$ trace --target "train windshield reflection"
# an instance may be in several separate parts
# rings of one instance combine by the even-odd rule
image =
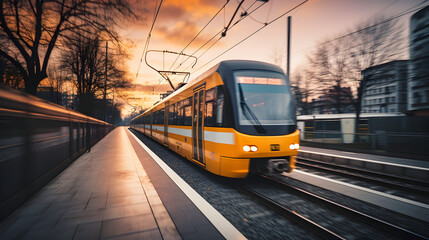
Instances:
[[[238,105],[238,119],[240,125],[255,125],[259,126],[270,125],[295,125],[294,113],[294,109],[291,92],[284,75],[279,73],[263,71],[238,71],[234,73],[236,81],[237,101]]]

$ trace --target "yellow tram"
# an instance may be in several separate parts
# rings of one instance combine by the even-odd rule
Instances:
[[[187,159],[197,164],[208,171],[218,175],[234,178],[244,178],[251,172],[290,172],[294,169],[299,147],[299,133],[297,129],[294,103],[288,80],[282,70],[276,66],[262,62],[235,60],[221,62],[196,79],[185,85],[140,115],[131,120],[131,127],[163,144]]]

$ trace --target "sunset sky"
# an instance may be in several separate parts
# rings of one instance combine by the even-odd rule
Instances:
[[[226,36],[207,50],[220,36],[220,34],[194,55],[198,57],[197,64],[192,68],[187,66],[192,65],[191,58],[179,65],[185,58],[181,57],[171,69],[171,66],[177,55],[157,53],[151,53],[148,57],[148,61],[157,68],[191,72],[190,81],[212,66],[223,60],[234,59],[256,60],[275,63],[275,55],[285,54],[286,44],[286,26],[287,16],[292,16],[291,49],[291,73],[297,66],[306,64],[306,55],[313,50],[317,44],[329,38],[343,34],[350,29],[370,18],[383,16],[388,17],[394,16],[410,9],[417,5],[421,7],[428,4],[425,0],[309,0],[298,8],[277,21],[269,25],[239,45],[218,58],[213,59],[261,27],[304,1],[290,0],[271,0],[267,2],[251,0],[245,0],[241,8],[232,23],[236,22],[245,8],[249,12],[262,5],[258,10],[249,15],[227,32]],[[148,50],[164,50],[180,52],[222,7],[227,2],[224,0],[164,0],[152,32]],[[136,76],[148,33],[153,21],[154,11],[161,1],[151,0],[141,0],[135,3],[139,20],[121,28],[119,33],[125,38],[133,41],[134,47],[131,51],[132,55],[128,65],[130,73],[136,86],[133,93],[134,98],[130,101],[130,105],[148,107],[159,99],[159,93],[170,89],[166,82],[160,79],[159,74],[147,66],[143,58],[137,77]],[[225,7],[198,37],[182,52],[191,55],[212,37],[227,25],[238,5],[239,0],[230,0]],[[408,31],[410,13],[400,19]],[[174,78],[173,84],[177,85],[184,78]],[[128,112],[132,109],[128,106],[124,112]]]

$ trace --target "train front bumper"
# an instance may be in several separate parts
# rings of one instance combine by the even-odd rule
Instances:
[[[247,177],[249,173],[256,173],[260,172],[263,173],[267,173],[292,172],[296,165],[296,156],[288,156],[280,158],[254,158],[250,159],[238,158],[220,157],[220,175],[222,176],[234,178],[243,178]],[[285,166],[279,166],[283,164]]]

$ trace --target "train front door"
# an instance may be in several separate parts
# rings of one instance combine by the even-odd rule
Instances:
[[[205,85],[194,88],[193,105],[193,117],[192,128],[193,150],[193,159],[194,159],[204,164],[204,145],[203,147],[204,141],[204,123],[205,93]]]

